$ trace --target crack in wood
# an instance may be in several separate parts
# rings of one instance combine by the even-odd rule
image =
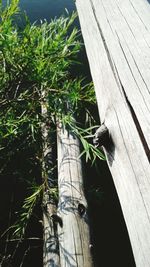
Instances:
[[[133,166],[132,161],[128,152],[128,150],[126,146],[126,143],[124,139],[124,136],[121,129],[119,120],[116,110],[113,111],[115,112],[118,123],[118,124],[122,138],[123,142],[124,142],[124,146],[126,150],[126,154],[127,153],[130,164],[131,167],[135,177],[136,181],[138,185],[139,190],[144,206],[146,211],[147,217],[150,223],[150,218],[146,203],[145,204],[145,200],[144,200],[142,192],[140,188],[140,185],[137,179],[137,175]],[[129,100],[127,99],[126,99],[127,101]]]
[[[141,89],[138,84],[135,77],[134,76],[132,69],[129,62],[127,58],[124,50],[121,44],[118,34],[116,32],[116,34],[118,38],[118,42],[122,51],[124,57],[129,68],[131,74],[133,78],[135,83],[138,88],[142,98],[148,110],[149,110],[149,108],[142,93]],[[130,50],[127,44],[126,42],[126,44],[127,46],[132,58],[137,69],[140,76],[148,91],[149,93],[148,87],[145,81],[139,68],[138,65],[135,60],[133,55]],[[120,82],[122,88],[122,84],[120,79],[119,77]],[[118,78],[119,76],[119,75],[118,73]]]
[[[93,12],[94,17],[97,24],[97,26],[99,30],[101,36],[102,42],[103,40],[104,47],[106,51],[106,54],[112,70],[115,75],[113,60],[112,61],[112,57],[110,53],[107,45],[106,42],[103,32],[98,21],[96,14],[95,8],[91,0],[90,1]]]
[[[135,112],[128,98],[124,89],[123,85],[122,84],[122,88],[124,95],[124,96],[128,105],[130,111],[134,122],[139,135],[141,141],[146,154],[149,162],[150,162],[150,150],[146,140],[143,132],[137,117]]]
[[[136,9],[131,0],[129,0],[129,1],[135,12],[144,26],[147,31],[148,31],[148,28],[147,27],[140,16]]]
[[[149,51],[143,39],[143,34],[148,42],[150,36],[146,34],[144,27],[135,14],[132,18],[133,10],[129,1],[114,0],[86,0],[77,0],[77,6],[84,39],[97,95],[97,100],[101,121],[105,123],[109,130],[113,141],[112,159],[110,156],[110,149],[104,148],[108,162],[122,207],[137,266],[150,266],[150,241],[149,237],[150,227],[150,223],[149,212],[150,208],[149,187],[150,183],[149,176],[149,151],[148,147],[149,143],[149,119],[148,115],[149,97],[148,87],[150,79],[148,75],[149,71]],[[149,28],[148,14],[147,7],[144,0],[134,0],[132,1],[144,22]],[[116,3],[119,4],[122,11],[131,26],[130,32],[123,17],[118,12],[115,13]],[[138,42],[138,47],[131,34],[132,29]],[[140,3],[145,13],[141,14]],[[138,26],[145,31],[140,33]],[[129,9],[129,17],[126,9]],[[122,46],[123,53],[119,45]],[[117,18],[116,13],[120,15]],[[137,26],[136,22],[140,23]],[[143,51],[145,47],[147,50]]]

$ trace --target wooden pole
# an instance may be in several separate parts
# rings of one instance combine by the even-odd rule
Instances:
[[[56,200],[55,200],[50,192],[51,189],[54,189],[55,184],[54,177],[52,169],[54,168],[52,138],[50,134],[50,125],[48,117],[47,107],[46,94],[45,90],[43,90],[42,93],[42,97],[41,110],[43,118],[42,128],[43,144],[43,154],[42,167],[43,181],[45,184],[45,190],[43,198],[43,253],[43,266],[46,267],[58,267],[60,266],[59,261],[59,247],[58,240],[57,225],[54,221],[53,217],[55,216],[57,208],[56,204]]]
[[[150,11],[150,6],[147,0],[134,0],[130,1],[112,0],[76,0],[76,4],[79,16],[81,27],[91,71],[94,83],[101,122],[104,123],[108,130],[110,139],[104,146],[108,164],[113,177],[114,182],[119,198],[127,227],[137,267],[150,267],[150,163],[149,165],[150,157],[150,76],[149,72],[150,66],[150,21],[149,17]]]
[[[56,213],[56,204],[50,197],[48,192],[45,192],[44,199],[43,201],[45,202],[45,209],[43,213],[43,226],[44,230],[43,235],[43,266],[46,267],[58,267],[60,266],[59,261],[59,246],[58,241],[57,224],[54,222],[53,217]]]
[[[60,254],[60,259],[61,267],[91,267],[93,266],[90,249],[90,239],[88,219],[87,212],[87,204],[86,200],[84,196],[83,187],[83,179],[81,159],[79,157],[80,154],[79,141],[71,132],[67,130],[58,122],[57,131],[58,157],[58,180],[59,194],[58,215],[57,219],[58,225],[59,242]]]

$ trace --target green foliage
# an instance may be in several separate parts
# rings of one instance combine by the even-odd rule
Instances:
[[[1,172],[5,172],[8,166],[6,163],[6,153],[9,163],[18,149],[23,151],[29,149],[37,152],[32,161],[40,157],[42,147],[41,132],[41,120],[42,122],[41,109],[42,91],[46,90],[47,94],[51,94],[51,88],[59,89],[63,87],[63,82],[69,74],[68,69],[73,62],[75,56],[79,50],[80,44],[77,38],[78,33],[77,29],[73,29],[69,36],[67,32],[77,15],[74,12],[70,18],[61,17],[50,22],[44,21],[39,25],[31,25],[27,17],[25,17],[26,24],[24,28],[19,28],[15,21],[15,15],[20,16],[18,6],[18,1],[12,1],[3,11],[1,7],[1,21],[0,26],[1,30],[0,47],[0,101],[1,105],[0,112],[0,148],[2,152],[0,156],[1,162]],[[41,149],[37,150],[37,146]]]
[[[64,127],[68,128],[69,131],[77,136],[81,142],[82,146],[82,154],[81,152],[80,157],[83,155],[85,155],[86,162],[91,161],[93,165],[94,161],[95,163],[96,158],[98,158],[101,160],[105,160],[105,158],[104,154],[91,143],[89,142],[89,138],[94,138],[93,131],[94,130],[100,126],[91,126],[88,128],[84,129],[78,126],[74,119],[71,113],[71,115],[66,115],[62,117],[61,121],[64,126]]]
[[[94,147],[90,141],[93,134],[95,120],[91,112],[91,107],[95,106],[96,101],[92,82],[86,85],[86,81],[81,77],[72,80],[70,72],[72,64],[77,64],[77,53],[79,52],[81,45],[78,39],[79,31],[75,28],[70,28],[77,15],[74,12],[71,16],[65,17],[61,17],[53,20],[49,23],[45,20],[38,24],[30,24],[28,17],[24,15],[25,24],[23,28],[19,27],[16,21],[21,18],[18,6],[20,0],[11,0],[9,5],[3,8],[1,0],[0,5],[0,106],[0,173],[3,175],[9,173],[22,180],[28,185],[35,184],[34,189],[31,195],[26,197],[22,206],[22,210],[18,220],[14,225],[13,233],[22,239],[26,231],[27,225],[31,218],[35,207],[41,198],[44,190],[48,190],[51,197],[57,198],[57,190],[54,188],[49,188],[45,180],[41,186],[42,178],[42,156],[43,140],[41,128],[42,123],[48,120],[51,125],[52,132],[57,118],[61,119],[63,125],[73,132],[80,139],[83,149],[81,155],[86,155],[86,161],[90,160],[93,164],[97,156],[101,160],[105,159],[101,151]],[[47,103],[47,117],[41,115],[41,103]],[[74,118],[79,119],[83,113],[86,120],[80,124],[75,123]],[[20,163],[20,167],[15,167],[18,160]]]
[[[17,237],[21,239],[24,237],[26,228],[28,224],[30,219],[33,214],[35,206],[38,204],[41,199],[41,197],[43,193],[43,187],[44,189],[43,183],[41,186],[37,186],[30,189],[32,189],[32,194],[29,196],[25,198],[21,211],[19,218],[19,219],[13,226],[13,232],[12,237]]]
[[[49,89],[48,99],[49,103],[49,107],[48,108],[50,113],[52,114],[52,113],[56,116],[61,117],[65,115],[65,114],[69,112],[69,114],[80,114],[82,109],[84,109],[84,113],[86,108],[88,109],[88,105],[90,104],[94,105],[96,102],[94,90],[93,85],[92,83],[86,84],[85,83],[84,79],[79,77],[73,80],[69,79],[64,80],[62,86],[58,89],[57,90]]]

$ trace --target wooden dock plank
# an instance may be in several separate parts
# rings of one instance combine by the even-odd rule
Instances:
[[[145,26],[145,28],[147,28],[150,32],[150,22],[149,18],[150,6],[150,1],[148,0],[130,0],[130,2],[133,7],[137,13],[142,22]]]
[[[104,122],[109,131],[113,141],[113,146],[105,148],[109,166],[112,174],[119,198],[127,226],[136,263],[138,267],[150,267],[150,172],[149,157],[150,135],[150,114],[149,110],[150,106],[150,78],[148,74],[149,70],[149,59],[145,61],[145,55],[149,56],[149,48],[145,40],[140,42],[140,34],[139,27],[143,28],[143,22],[138,18],[142,16],[141,12],[138,17],[130,1],[122,2],[118,0],[113,1],[109,0],[86,0],[76,0],[76,4],[78,12],[90,67],[95,87],[100,117],[102,123]],[[128,8],[130,20],[134,13],[138,27],[137,32],[129,25],[127,13]],[[142,52],[143,44],[146,48],[147,52]],[[141,2],[143,9],[145,1]],[[149,32],[148,30],[147,41],[149,37]],[[146,37],[146,29],[144,33]],[[145,18],[144,23],[146,24]]]
[[[138,120],[139,120],[145,135],[146,140],[150,146],[150,118],[149,114],[150,104],[150,93],[149,89],[150,81],[150,77],[149,73],[150,69],[150,65],[146,61],[144,55],[141,51],[144,49],[140,49],[132,32],[129,27],[129,25],[124,18],[118,9],[118,5],[114,7],[114,1],[104,1],[95,0],[93,3],[93,9],[96,5],[95,13],[96,19],[100,26],[104,36],[111,59],[112,63],[113,62],[116,73],[119,77],[120,81],[125,93],[135,112]],[[147,54],[147,58],[150,58],[150,48]],[[104,7],[103,14],[102,12],[103,6]],[[113,5],[110,4],[113,2]],[[137,37],[140,39],[140,36]]]

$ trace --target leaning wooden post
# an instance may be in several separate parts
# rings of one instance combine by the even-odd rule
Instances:
[[[56,214],[56,205],[54,201],[50,197],[48,192],[45,192],[43,201],[44,203],[45,209],[43,213],[43,226],[44,230],[43,237],[43,266],[46,267],[59,267],[59,248],[58,241],[57,226],[54,221],[53,218],[54,214]]]
[[[103,124],[96,135],[96,139],[100,138],[99,143],[104,146],[108,164],[114,181],[121,205],[128,231],[137,267],[150,267],[150,163],[150,76],[149,72],[150,68],[150,22],[149,18],[150,10],[150,6],[147,0],[139,0],[125,1],[117,0],[113,1],[107,0],[76,0],[76,4],[79,16],[82,31],[94,83],[101,122]]]
[[[55,216],[57,207],[56,206],[56,202],[52,195],[49,191],[54,189],[54,180],[53,173],[52,169],[54,168],[53,155],[52,139],[50,133],[50,124],[48,118],[46,95],[45,89],[44,91],[43,89],[42,94],[41,111],[43,119],[42,127],[43,146],[43,150],[42,169],[43,181],[45,184],[45,191],[43,197],[43,232],[43,266],[46,267],[58,267],[60,266],[59,261],[59,250],[58,239],[57,226],[53,219],[53,216]]]
[[[81,160],[79,157],[80,154],[79,141],[71,132],[67,130],[58,122],[57,131],[58,153],[58,180],[59,194],[58,215],[57,219],[58,225],[59,242],[60,254],[60,259],[61,267],[92,267],[93,265],[90,250],[90,238],[88,221],[87,214],[87,204],[86,200],[84,196],[83,187],[83,180]]]

